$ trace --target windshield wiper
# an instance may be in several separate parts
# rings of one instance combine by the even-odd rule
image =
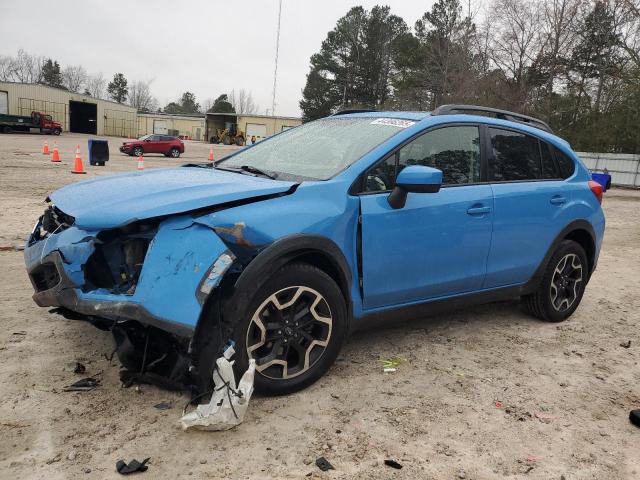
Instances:
[[[273,175],[254,167],[246,165],[240,166],[241,167],[220,166],[221,162],[217,162],[212,165],[216,169],[234,172],[244,172],[263,176],[272,179],[276,179],[277,175]]]
[[[246,165],[242,165],[240,168],[242,171],[259,175],[272,179],[276,179],[276,176],[265,172],[255,167]]]

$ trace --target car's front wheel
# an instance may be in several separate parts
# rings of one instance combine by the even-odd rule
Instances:
[[[132,151],[133,156],[138,157],[142,155],[143,155],[143,148],[138,146],[139,147],[135,147]]]
[[[584,293],[589,273],[589,267],[586,254],[581,245],[571,240],[564,240],[558,247],[552,256],[543,275],[542,280],[537,290],[531,294],[522,297],[524,309],[530,314],[545,321],[558,322],[566,319],[577,309]]]
[[[308,386],[320,378],[330,367],[336,358],[346,337],[348,321],[346,303],[341,291],[333,279],[322,270],[304,263],[288,264],[278,271],[255,292],[251,301],[242,307],[237,318],[224,320],[231,323],[232,338],[236,343],[235,368],[238,377],[245,371],[251,358],[256,359],[255,389],[263,394],[278,395],[292,393]],[[202,387],[209,387],[215,355],[206,351],[201,354],[201,362],[206,358],[206,365],[200,365],[201,374],[205,375],[209,384]]]

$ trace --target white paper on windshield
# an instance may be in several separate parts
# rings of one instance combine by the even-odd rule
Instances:
[[[394,126],[400,128],[406,128],[411,126],[415,124],[415,121],[399,119],[387,118],[379,118],[371,122],[372,125],[383,125]]]

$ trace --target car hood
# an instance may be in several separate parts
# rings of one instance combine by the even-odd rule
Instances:
[[[294,182],[279,181],[231,172],[216,170],[212,168],[180,167],[181,168],[161,169],[107,176],[68,185],[50,195],[50,200],[63,212],[74,217],[76,227],[93,230],[119,227],[138,220],[181,213],[231,202],[269,195],[286,193],[292,189]]]

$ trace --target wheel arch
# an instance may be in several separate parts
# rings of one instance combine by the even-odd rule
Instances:
[[[278,240],[260,252],[246,267],[235,283],[234,289],[239,292],[253,292],[277,271],[289,263],[302,262],[310,264],[324,271],[334,280],[340,289],[350,310],[351,271],[345,256],[337,245],[331,240],[323,236],[300,234],[294,234]]]
[[[536,290],[544,274],[546,268],[553,254],[563,240],[571,240],[575,241],[582,246],[587,255],[588,263],[588,281],[595,268],[596,254],[596,246],[595,233],[592,225],[587,220],[575,220],[564,227],[555,238],[544,257],[542,261],[527,284],[522,289],[523,294],[531,293]]]

